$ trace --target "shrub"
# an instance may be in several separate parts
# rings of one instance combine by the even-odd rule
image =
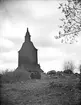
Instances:
[[[68,74],[73,74],[73,72],[69,69],[63,71],[65,72],[63,73]]]
[[[64,63],[64,73],[68,74],[72,74],[75,68],[75,66],[72,61],[68,61]]]
[[[73,74],[77,77],[79,77],[79,74],[77,73]]]
[[[50,75],[51,76],[56,74],[56,71],[54,70],[50,70],[52,71],[48,71],[47,74],[48,75]]]
[[[57,71],[57,75],[59,76],[63,76],[63,72],[61,71]]]
[[[32,72],[30,76],[32,80],[33,79],[41,79],[41,75],[40,72]]]
[[[81,65],[80,63],[79,67],[80,75],[81,73]]]

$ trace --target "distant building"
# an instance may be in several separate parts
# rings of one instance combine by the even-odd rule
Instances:
[[[23,68],[29,72],[35,72],[35,71],[39,72],[43,72],[41,69],[39,64],[38,63],[38,57],[37,53],[38,49],[37,50],[31,41],[31,36],[27,27],[27,33],[26,31],[25,39],[24,43],[23,43],[21,48],[18,52],[18,68]]]

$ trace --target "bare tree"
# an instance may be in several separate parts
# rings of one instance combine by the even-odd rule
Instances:
[[[70,73],[74,73],[73,72],[75,68],[75,66],[73,62],[71,61],[67,61],[65,62],[64,63],[64,69],[63,67],[64,71],[65,72]]]
[[[63,25],[59,26],[61,30],[59,32],[59,36],[55,36],[56,39],[62,38],[61,42],[62,40],[62,44],[63,42],[66,43],[70,43],[71,44],[75,41],[77,41],[76,38],[79,34],[79,33],[81,30],[81,0],[67,0],[67,2],[65,3],[61,3],[59,7],[60,10],[61,8],[63,15],[64,13],[64,18],[61,19],[61,20],[63,23]]]

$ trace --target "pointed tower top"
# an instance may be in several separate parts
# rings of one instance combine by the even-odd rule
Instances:
[[[28,40],[30,40],[31,35],[30,34],[28,27],[27,30],[25,37],[25,41]]]
[[[30,34],[29,31],[28,27],[27,29],[27,33]]]
[[[28,28],[27,27],[26,37],[27,35],[30,36],[30,33]]]

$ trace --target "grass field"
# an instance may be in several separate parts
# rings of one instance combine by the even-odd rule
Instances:
[[[21,81],[13,83],[4,83],[1,87],[1,96],[0,96],[2,103],[1,101],[1,105],[78,105],[80,104],[80,100],[81,92],[77,87],[78,81],[79,83],[79,78],[76,78],[76,76],[68,76],[62,77],[64,78],[58,76],[57,78],[55,77],[46,79],[36,80]]]

